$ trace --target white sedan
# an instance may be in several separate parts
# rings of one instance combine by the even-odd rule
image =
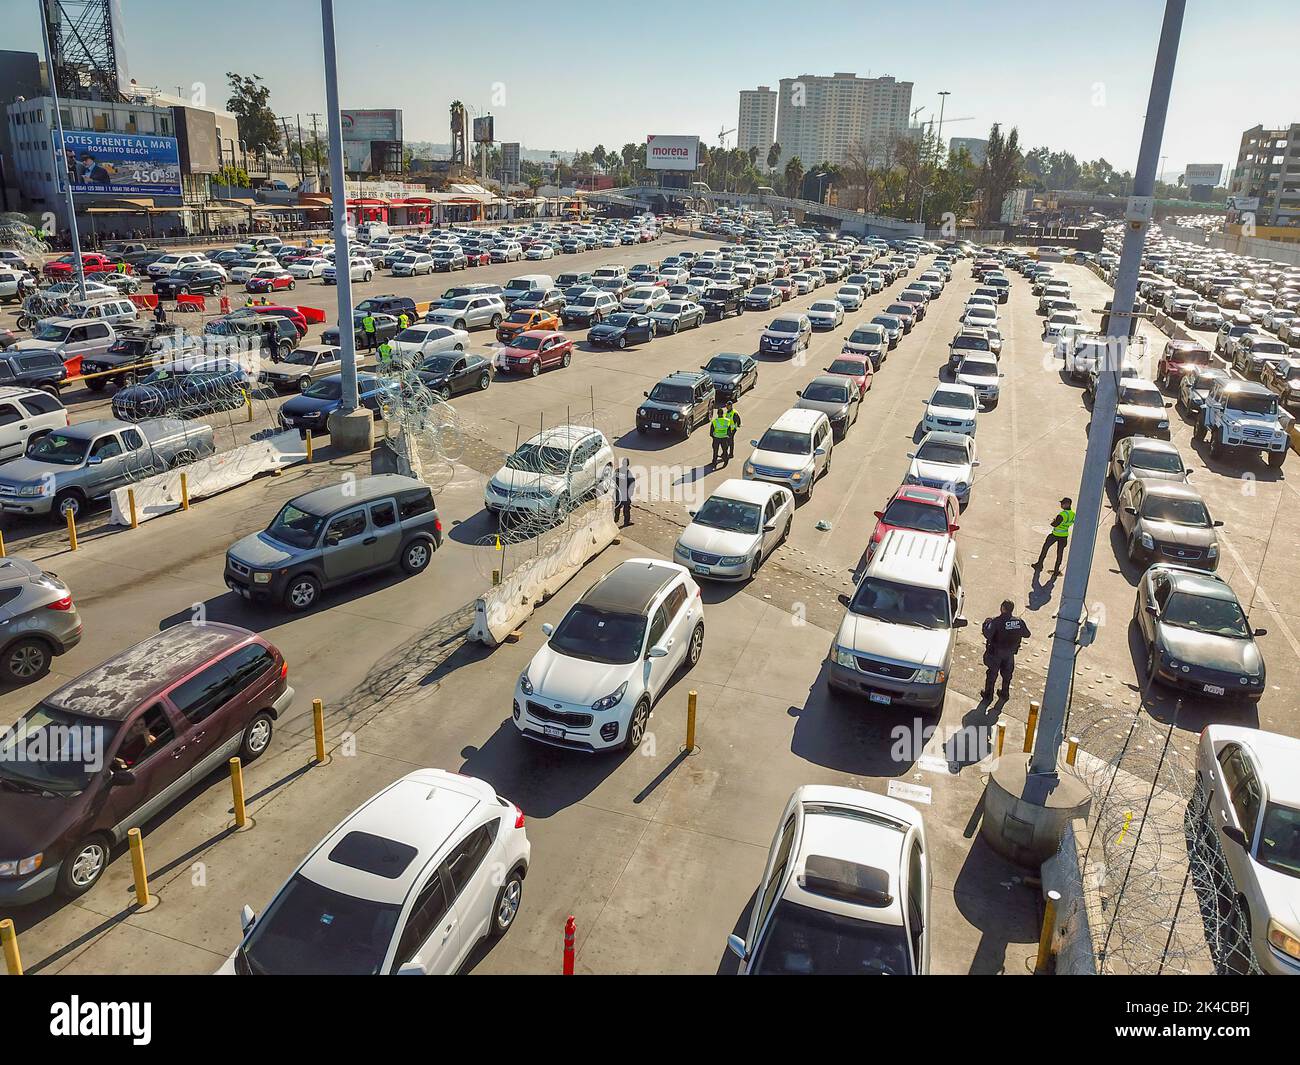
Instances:
[[[518,912],[531,856],[523,812],[480,779],[427,767],[398,779],[353,811],[318,844],[273,897],[261,916],[245,905],[240,916],[244,938],[219,971],[220,975],[447,975],[456,974],[482,938],[497,939],[509,930]]]
[[[995,327],[998,322],[998,312],[994,309],[983,305],[967,306],[960,321],[963,328],[971,329]]]
[[[640,285],[630,290],[621,300],[620,307],[623,311],[644,313],[648,313],[656,310],[669,301],[669,295],[666,288],[655,285]]]
[[[976,446],[973,437],[947,431],[930,431],[923,437],[916,451],[907,454],[911,462],[903,484],[940,488],[952,492],[963,505],[968,501],[975,468],[980,464],[976,454]]]
[[[525,253],[525,259],[532,261],[546,260],[554,258],[554,250],[549,243],[539,242],[532,244]]]
[[[730,479],[718,486],[699,509],[690,511],[691,521],[679,536],[674,552],[674,560],[697,575],[722,580],[742,580],[755,576],[763,560],[789,535],[795,506],[793,494],[784,486],[752,480]]]
[[[469,346],[470,338],[468,331],[453,328],[443,325],[419,323],[409,326],[395,335],[389,343],[393,358],[401,365],[414,365],[425,356],[447,351],[463,351]]]
[[[324,272],[331,264],[327,258],[313,256],[295,261],[287,268],[287,272],[296,279],[309,279],[320,278]]]
[[[806,311],[806,315],[814,329],[833,329],[842,324],[845,318],[845,312],[842,304],[834,300],[820,300],[812,303]]]

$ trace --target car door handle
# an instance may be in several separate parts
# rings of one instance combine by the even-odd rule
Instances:
[[[373,544],[377,542],[378,538],[377,536],[371,536],[363,540],[363,545],[369,545]]]
[[[187,745],[182,745],[177,747],[172,756],[174,759],[180,757],[180,756],[186,748]]]
[[[457,922],[453,920],[444,928],[443,943],[450,937],[454,930]]]

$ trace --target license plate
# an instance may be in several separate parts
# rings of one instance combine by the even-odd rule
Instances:
[[[876,703],[887,705],[892,704],[892,696],[874,692],[869,692],[868,697],[869,701]]]
[[[694,570],[697,574],[706,575],[711,574],[711,567],[706,565],[702,565],[696,564]]]
[[[1225,687],[1207,684],[1202,688],[1206,694],[1216,695],[1221,696],[1225,694]]]
[[[657,422],[651,422],[649,426],[653,429],[661,429],[661,423]]]
[[[563,738],[565,734],[564,730],[560,728],[552,726],[544,726],[543,731],[546,736],[556,738]]]

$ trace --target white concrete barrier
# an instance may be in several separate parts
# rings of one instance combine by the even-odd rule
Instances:
[[[558,529],[539,554],[503,577],[501,583],[476,600],[474,620],[467,638],[495,647],[528,618],[538,605],[561,588],[593,558],[616,539],[618,534],[610,499],[603,495],[589,509]]]
[[[293,465],[306,460],[306,445],[296,431],[284,431],[224,452],[220,452],[187,466],[143,479],[113,491],[110,497],[113,523],[130,526],[131,516],[127,490],[134,490],[138,522],[143,522],[181,508],[181,472],[186,472],[188,497],[191,502],[248,482],[258,475],[276,468]]]

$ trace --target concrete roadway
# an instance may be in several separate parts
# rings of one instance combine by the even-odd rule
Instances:
[[[439,488],[439,506],[451,535],[429,574],[416,580],[375,579],[327,597],[322,608],[300,619],[254,611],[224,590],[220,555],[234,538],[264,525],[284,498],[364,466],[331,456],[130,531],[92,537],[75,556],[46,541],[29,552],[70,581],[86,619],[87,639],[44,680],[0,697],[0,722],[10,722],[50,688],[135,640],[195,613],[261,629],[285,651],[299,698],[270,752],[247,773],[255,831],[230,835],[227,785],[216,776],[146,828],[159,909],[131,914],[129,861],[117,860],[96,889],[75,904],[48,903],[17,914],[28,966],[38,971],[211,971],[237,942],[240,904],[259,908],[330,825],[393,778],[419,765],[439,765],[486,778],[528,814],[535,859],[519,921],[505,941],[470,965],[484,971],[556,972],[564,917],[578,916],[580,972],[727,972],[724,935],[743,928],[777,817],[791,790],[803,782],[841,783],[883,792],[892,782],[924,805],[934,870],[934,962],[938,972],[1023,971],[1037,940],[1036,894],[977,840],[983,746],[963,752],[943,735],[899,747],[894,729],[912,719],[826,696],[821,666],[877,509],[897,484],[971,280],[966,262],[923,323],[890,355],[846,440],[836,447],[832,471],[797,514],[792,536],[749,585],[707,589],[705,656],[659,703],[648,744],[633,758],[584,758],[524,744],[508,718],[513,680],[539,645],[541,621],[556,621],[589,583],[624,557],[666,555],[686,516],[682,499],[638,500],[634,526],[530,621],[520,642],[489,653],[461,643],[466,604],[487,582],[493,551],[475,546],[490,529],[480,508],[483,478],[516,439],[594,404],[598,426],[659,485],[711,486],[738,472],[747,447],[838,350],[842,336],[888,301],[882,293],[831,335],[818,335],[804,364],[763,359],[759,387],[739,405],[745,426],[730,470],[706,469],[710,448],[703,428],[685,442],[643,440],[627,432],[640,394],[671,369],[699,366],[715,351],[752,351],[768,314],[750,314],[619,353],[580,350],[571,367],[456,400],[472,447]],[[1010,723],[1009,745],[1018,742],[1028,698],[1041,690],[1056,587],[1033,584],[1030,566],[1061,494],[1075,494],[1088,416],[1079,396],[1044,359],[1028,285],[1018,278],[1003,313],[1005,390],[1000,407],[980,417],[980,476],[961,524],[970,629],[963,632],[942,728]],[[1282,533],[1290,485],[1261,465],[1250,496],[1222,470],[1198,471],[1197,482],[1225,526],[1243,575],[1228,574],[1245,597],[1244,572],[1261,575],[1257,599],[1279,613],[1264,644],[1272,677],[1260,723],[1294,733],[1286,691],[1297,679],[1287,633],[1297,628],[1284,561],[1294,556],[1294,537]],[[1112,618],[1081,662],[1074,714],[1082,721],[1140,710],[1127,631],[1134,581],[1102,542],[1094,565],[1092,593]],[[1016,599],[1033,629],[1007,705],[976,703],[982,676],[977,625],[1007,594]],[[565,258],[527,268],[550,272],[664,257],[676,241]],[[307,772],[312,697],[325,699],[332,761]],[[686,689],[699,690],[699,752],[681,756]],[[1105,286],[1088,272],[1071,268],[1083,305],[1100,307]],[[373,283],[372,291],[441,291],[442,279]],[[1195,742],[1194,707],[1180,711],[1180,747]],[[512,265],[456,275],[473,280],[525,272]],[[1215,720],[1252,721],[1242,710],[1214,709]],[[1157,717],[1171,708],[1153,699],[1146,708]]]

